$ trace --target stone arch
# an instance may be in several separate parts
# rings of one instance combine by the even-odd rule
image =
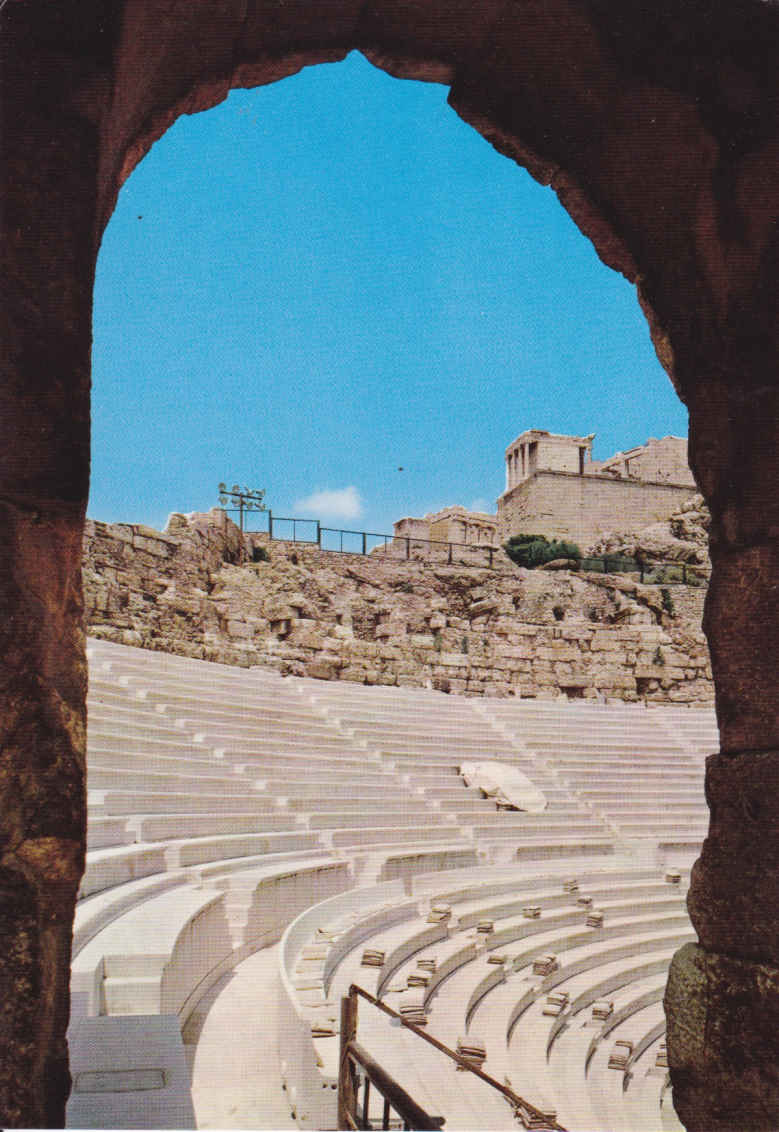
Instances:
[[[705,623],[712,654],[722,746],[709,771],[708,795],[718,803],[690,897],[701,946],[677,958],[669,990],[669,1045],[677,1107],[690,1128],[758,1127],[779,1124],[779,1094],[769,1033],[778,1034],[776,877],[779,870],[777,791],[779,732],[773,650],[779,628],[779,444],[776,201],[779,134],[776,66],[779,12],[761,0],[718,7],[709,0],[402,0],[109,0],[49,4],[8,0],[0,10],[4,276],[7,280],[0,406],[0,507],[3,513],[0,684],[4,690],[1,869],[24,880],[24,917],[38,926],[21,979],[13,947],[24,932],[9,898],[0,917],[0,979],[6,1016],[20,1012],[31,1019],[29,1041],[0,1025],[0,1106],[4,1124],[57,1125],[64,1111],[67,944],[83,854],[85,677],[80,587],[80,542],[87,493],[91,295],[97,245],[123,178],[178,114],[216,104],[232,86],[268,83],[312,62],[336,60],[355,47],[391,74],[448,83],[452,107],[496,146],[553,188],[605,262],[635,281],[660,358],[690,410],[692,466],[712,511],[713,572]],[[747,1047],[743,1040],[759,1016],[761,1040]],[[734,993],[747,1005],[738,1016],[729,1008]]]

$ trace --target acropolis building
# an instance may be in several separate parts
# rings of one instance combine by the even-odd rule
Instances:
[[[591,459],[594,434],[579,436],[556,434],[538,428],[523,431],[505,450],[506,489],[497,502],[497,515],[469,511],[461,506],[451,506],[422,518],[404,518],[394,523],[394,535],[420,540],[431,540],[473,545],[499,545],[518,533],[542,534],[549,538],[575,541],[584,551],[606,534],[636,530],[667,518],[697,489],[687,459],[687,439],[678,437],[650,438],[644,443],[600,461]]]
[[[650,438],[644,444],[616,454],[604,461],[591,460],[593,434],[572,437],[532,428],[521,433],[505,450],[506,489],[497,502],[498,534],[501,542],[518,533],[539,533],[551,539],[569,539],[586,549],[606,533],[635,530],[666,518],[697,488],[687,461],[687,439],[678,437]]]

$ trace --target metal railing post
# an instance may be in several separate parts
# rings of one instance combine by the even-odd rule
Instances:
[[[362,554],[364,557],[367,553],[367,536],[365,530],[362,533]]]
[[[317,545],[321,550],[321,525],[319,519],[316,522],[316,541]]]
[[[268,509],[268,521],[269,539],[273,539],[273,519],[272,510]]]
[[[357,996],[351,993],[342,999],[341,1008],[339,1070],[338,1079],[338,1107],[337,1116],[339,1129],[348,1129],[352,1126],[349,1120],[349,1115],[356,1110],[356,1097],[349,1059],[349,1044],[356,1039],[358,1011]]]
[[[364,1082],[364,1090],[362,1116],[363,1126],[368,1127],[370,1092],[370,1079],[366,1074]]]

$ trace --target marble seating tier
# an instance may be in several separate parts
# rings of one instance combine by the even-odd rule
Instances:
[[[176,1127],[191,1121],[181,1074],[180,1028],[217,980],[249,954],[280,939],[280,977],[284,992],[283,1056],[290,1104],[301,1127],[333,1127],[335,1037],[312,1037],[311,1022],[337,1016],[337,1000],[354,979],[395,1003],[409,974],[416,975],[431,1031],[437,1026],[451,1044],[470,1033],[486,1043],[488,1072],[513,1074],[563,1115],[571,1079],[582,1104],[569,1104],[572,1132],[585,1130],[584,1113],[624,1132],[648,1128],[645,1108],[672,1128],[664,1073],[654,1067],[662,979],[675,941],[690,938],[681,887],[663,882],[665,864],[687,865],[706,831],[702,784],[704,756],[717,745],[712,712],[472,699],[416,689],[369,687],[279,676],[91,640],[88,745],[88,851],[74,933],[72,1047],[83,1087],[70,1104],[69,1123],[109,1127],[119,1118],[129,1127]],[[365,1010],[360,1025],[386,1067],[413,1082],[412,1094],[451,1127],[515,1127],[510,1107],[467,1073],[449,1072],[417,1038]],[[459,765],[475,757],[508,763],[522,770],[546,795],[547,807],[540,815],[503,810],[459,779]],[[133,1076],[145,1032],[164,1078],[178,1084],[168,1092]],[[573,875],[605,915],[602,928],[587,928],[586,912],[561,885]],[[626,1074],[608,1068],[607,1047],[623,1033],[634,1045]],[[99,1030],[126,1076],[112,1089],[95,1044]],[[591,1024],[591,1003],[606,993],[616,1001],[610,1021]],[[569,1003],[558,1017],[543,1014],[547,993],[568,987]],[[533,961],[553,950],[559,966],[544,977],[531,974]],[[426,918],[435,901],[451,902],[452,916],[442,925]],[[533,1072],[522,1077],[512,1050],[521,1039]],[[362,966],[365,947],[385,952],[381,967]],[[126,1025],[127,1058],[116,1055]],[[524,916],[528,905],[540,908],[538,919]],[[89,1089],[105,1087],[101,1103]],[[595,1100],[586,1090],[600,1080]]]

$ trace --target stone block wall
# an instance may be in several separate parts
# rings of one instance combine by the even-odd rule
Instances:
[[[165,534],[136,526],[88,522],[83,560],[88,633],[120,642],[233,664],[267,666],[283,673],[377,684],[430,687],[467,694],[602,698],[710,705],[713,698],[708,652],[700,626],[704,590],[682,587],[663,592],[627,577],[520,570],[502,555],[495,569],[336,554],[310,546],[247,535],[244,549],[238,529],[218,511],[206,516],[173,516]],[[270,560],[250,564],[252,544],[265,544]]]
[[[516,533],[538,533],[553,539],[571,539],[585,550],[611,532],[633,530],[668,518],[690,495],[690,488],[666,484],[627,481],[592,475],[583,476],[543,470],[506,493],[498,500],[498,526],[501,543]]]

